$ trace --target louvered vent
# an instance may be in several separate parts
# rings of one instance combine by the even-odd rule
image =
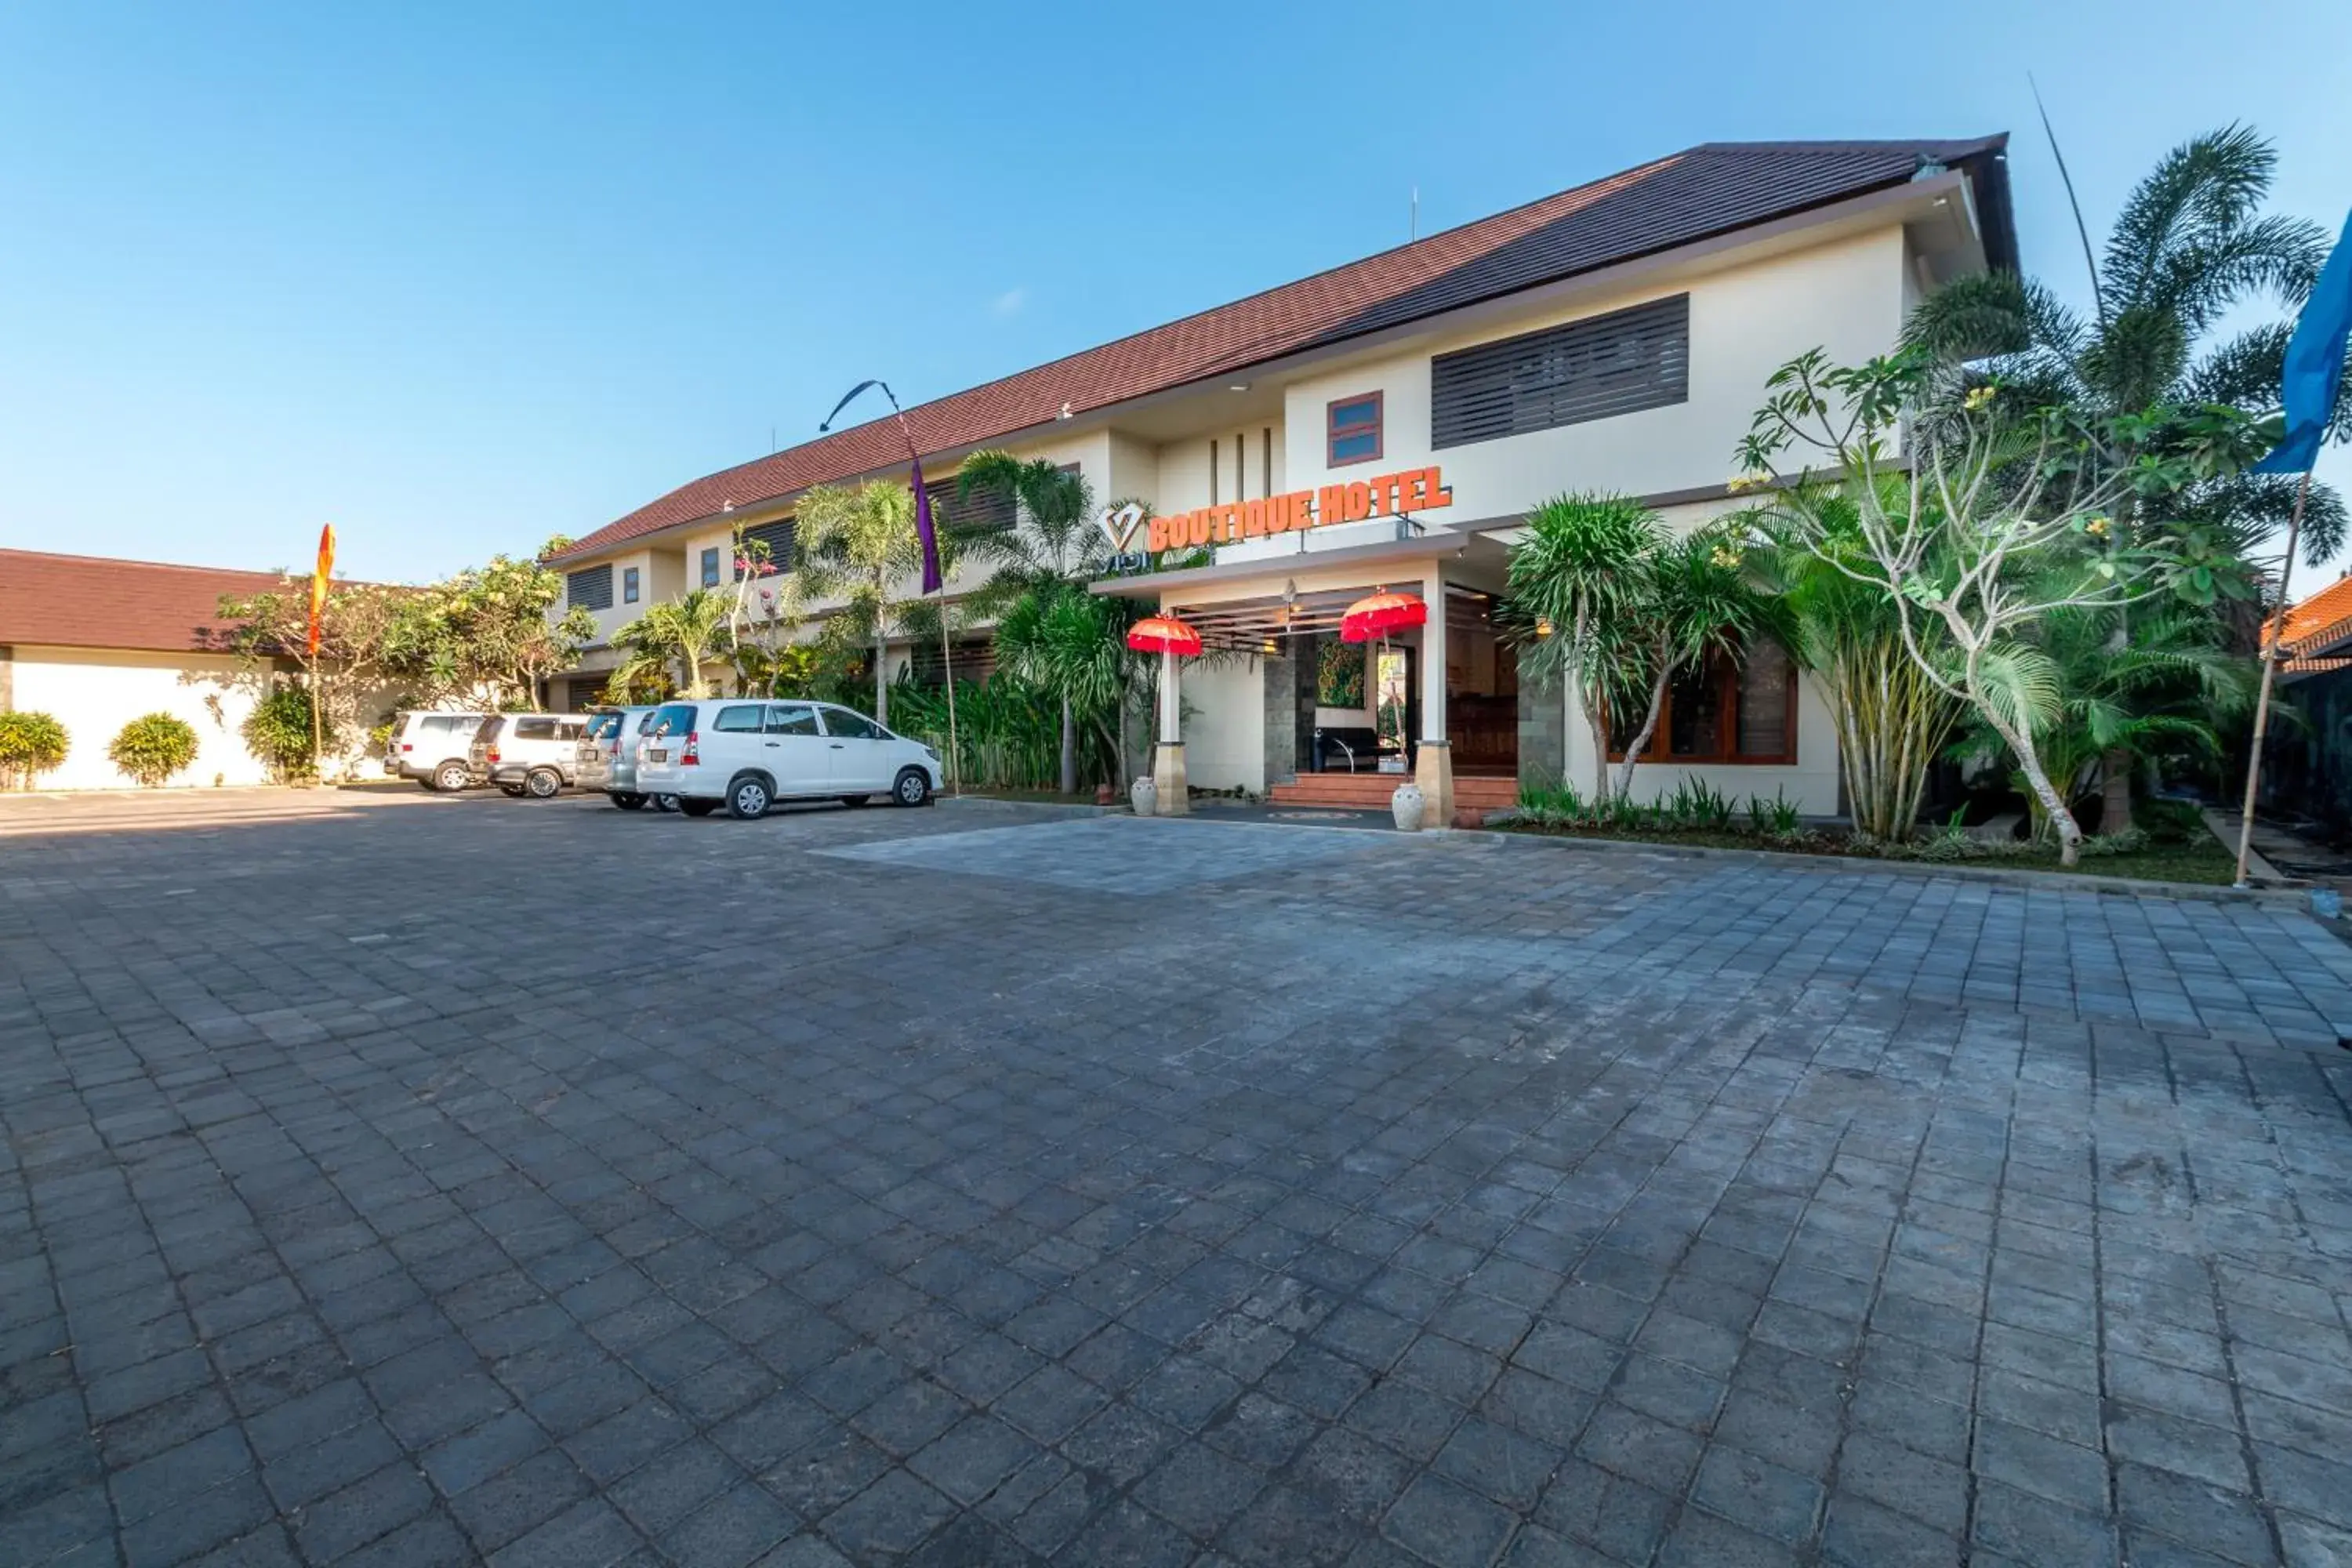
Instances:
[[[566,607],[583,607],[599,611],[611,608],[614,601],[614,567],[608,563],[571,572],[566,578]]]
[[[772,522],[742,530],[744,540],[761,542],[769,548],[769,560],[778,572],[791,570],[795,563],[796,520],[788,517]]]
[[[1437,357],[1433,362],[1433,447],[1442,449],[1685,402],[1688,398],[1689,300],[1686,294]]]

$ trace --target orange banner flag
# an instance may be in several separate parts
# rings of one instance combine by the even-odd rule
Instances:
[[[318,654],[321,635],[321,622],[332,572],[335,545],[335,537],[332,524],[322,527],[311,587],[308,635],[308,653],[314,658]]]

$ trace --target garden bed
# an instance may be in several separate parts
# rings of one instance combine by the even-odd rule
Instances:
[[[2233,881],[2234,859],[2229,851],[2209,837],[2182,842],[2107,849],[2093,841],[2074,868],[2062,867],[2055,847],[1990,845],[1969,841],[1968,847],[1945,847],[1951,840],[1935,840],[1893,848],[1866,841],[1859,843],[1843,831],[1819,829],[1759,833],[1729,828],[1643,827],[1545,822],[1522,818],[1496,824],[1499,830],[1527,835],[1676,847],[1754,850],[1921,868],[1960,867],[2225,886]]]

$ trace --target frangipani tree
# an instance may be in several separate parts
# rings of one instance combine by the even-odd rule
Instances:
[[[2189,487],[2235,472],[2266,449],[2273,431],[2229,408],[2161,409],[2092,425],[2064,407],[2012,414],[1990,384],[1968,388],[1916,351],[1840,367],[1816,349],[1783,365],[1768,382],[1768,398],[1738,450],[1745,485],[1790,480],[1774,506],[1792,540],[1833,569],[1889,595],[1906,651],[1922,675],[1972,712],[2012,753],[2031,794],[2059,835],[2063,865],[2076,864],[2083,835],[2044,762],[2038,734],[2063,705],[2058,668],[2030,635],[2053,613],[2116,608],[2160,592],[2168,558],[2156,532],[2120,538],[2116,515],[2128,501],[2138,513]],[[2125,444],[2139,455],[2126,467],[2105,457]],[[1859,535],[1859,550],[1838,545],[1841,524]],[[1940,648],[1924,633],[1931,626],[1943,635]]]

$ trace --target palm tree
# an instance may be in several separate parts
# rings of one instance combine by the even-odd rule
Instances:
[[[1743,555],[1736,538],[1718,528],[1706,528],[1676,539],[1661,537],[1632,574],[1635,597],[1627,605],[1618,687],[1630,698],[1643,704],[1642,722],[1625,743],[1615,790],[1618,800],[1629,800],[1636,764],[1654,733],[1667,692],[1676,678],[1717,657],[1735,658],[1748,642],[1776,626],[1776,613],[1744,568]]]
[[[1752,557],[1769,576],[1791,653],[1822,684],[1838,731],[1840,763],[1855,828],[1886,842],[1906,842],[1915,830],[1929,770],[1959,720],[1960,708],[1930,679],[1906,649],[1901,622],[1890,595],[1854,574],[1868,568],[1867,554],[1850,499],[1828,496],[1821,504],[1829,530],[1814,548],[1800,542],[1768,508],[1753,518],[1773,549]],[[1933,623],[1915,622],[1912,635],[1940,653]]]
[[[2306,297],[2327,252],[2328,234],[2307,221],[2258,213],[2273,182],[2277,156],[2270,143],[2249,127],[2234,124],[2177,146],[2131,192],[2107,239],[2103,265],[2092,264],[2093,318],[2084,321],[2040,282],[2001,271],[1957,279],[1924,300],[1906,328],[1906,343],[1945,361],[1976,363],[2004,384],[2004,395],[2031,406],[2066,405],[2080,410],[2092,428],[2127,433],[2112,439],[2103,459],[2118,471],[2148,456],[2133,446],[2131,417],[2160,405],[2228,405],[2259,414],[2278,409],[2290,321],[2276,320],[2221,338],[2215,335],[2227,311],[2252,297],[2294,305]],[[2296,485],[2289,477],[2239,473],[2190,485],[2166,501],[2163,517],[2124,517],[2110,539],[2119,551],[2132,535],[2181,545],[2193,554],[2249,556],[2287,522]],[[2312,485],[2304,508],[2305,560],[2316,565],[2343,547],[2347,514],[2331,487]],[[2103,830],[2130,826],[2129,754],[2118,747],[2102,760],[2108,775]],[[2331,427],[2336,440],[2352,439],[2352,378],[2348,378]],[[2120,616],[2111,623],[2109,653],[2120,653],[2133,638]],[[2252,573],[2223,572],[2226,584],[2251,584]]]
[[[995,571],[975,596],[981,606],[998,615],[997,653],[1002,666],[1056,697],[1060,707],[1060,791],[1066,795],[1077,790],[1077,717],[1081,709],[1123,702],[1125,661],[1116,616],[1089,605],[1084,583],[1106,563],[1108,542],[1093,524],[1092,491],[1081,474],[1042,458],[1024,460],[1002,450],[976,452],[961,465],[958,499],[992,491],[1014,498],[1019,516],[1015,527],[970,537],[972,552],[994,562]]]
[[[825,621],[824,637],[837,645],[863,644],[872,649],[876,720],[887,724],[887,640],[894,626],[902,626],[921,600],[902,591],[919,572],[922,563],[912,491],[907,485],[876,479],[854,486],[819,485],[805,492],[796,510],[798,555],[794,568],[780,577],[782,595],[796,605],[837,595],[845,601]],[[952,540],[943,533],[940,539],[943,570],[952,570]]]
[[[1498,622],[1513,640],[1527,650],[1526,672],[1539,683],[1565,679],[1576,691],[1591,737],[1595,766],[1594,798],[1610,798],[1608,716],[1612,694],[1622,699],[1626,633],[1644,593],[1645,564],[1665,541],[1656,515],[1631,498],[1592,494],[1559,496],[1536,509],[1528,519],[1526,531],[1511,549],[1507,570],[1507,598],[1497,613]]]
[[[652,675],[668,672],[674,659],[683,678],[678,689],[687,698],[698,699],[710,694],[703,666],[709,659],[728,655],[733,645],[734,604],[730,597],[713,589],[697,588],[679,599],[656,603],[614,634],[614,641],[627,652],[613,680],[614,685],[633,689]]]
[[[2131,193],[2108,238],[2104,264],[2092,269],[2093,318],[2069,310],[2046,285],[2011,272],[1990,272],[1956,279],[1923,300],[1906,327],[1906,343],[1946,361],[1977,363],[2030,405],[2071,405],[2102,423],[2164,405],[2227,404],[2256,414],[2278,409],[2290,321],[2282,318],[2219,339],[2213,335],[2231,307],[2261,295],[2292,307],[2305,298],[2327,253],[2326,231],[2305,220],[2258,215],[2273,184],[2277,156],[2270,143],[2247,126],[2232,125],[2174,148]],[[2250,547],[2284,523],[2292,503],[2292,482],[2283,476],[2240,475],[2192,490],[2171,512],[2233,526],[2241,546]],[[2347,520],[2341,499],[2315,485],[2305,513],[2306,560],[2317,563],[2342,547]],[[2347,378],[2331,429],[2336,440],[2352,439],[2352,378]],[[2125,448],[2109,455],[2121,465],[2137,455]]]

